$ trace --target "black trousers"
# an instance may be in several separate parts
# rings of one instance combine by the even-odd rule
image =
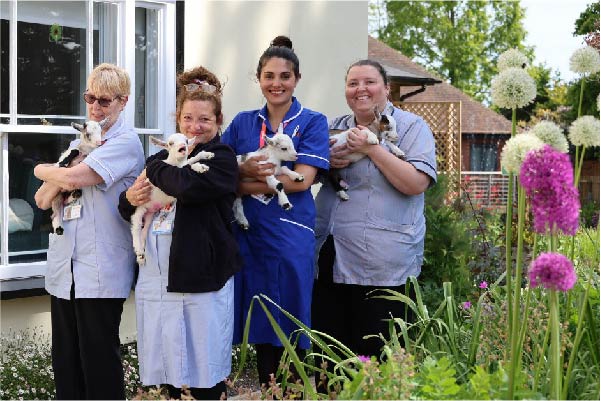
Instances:
[[[261,386],[264,385],[269,388],[270,379],[272,373],[275,378],[279,365],[279,364],[285,350],[284,346],[275,346],[271,344],[264,344],[255,344],[257,355],[257,366],[259,381]],[[288,378],[288,382],[296,382],[300,377],[296,367],[293,363],[289,363],[289,372],[292,376]],[[301,360],[303,360],[307,351],[299,348],[298,347],[295,351]]]
[[[101,399],[110,400],[125,400],[124,376],[120,352],[119,327],[125,299],[109,298],[74,298],[74,289],[72,285],[70,301],[51,296],[52,352],[52,364],[56,389],[56,399],[67,400]]]
[[[378,338],[363,339],[364,336],[382,333],[387,340],[389,336],[389,320],[392,316],[396,318],[400,317],[409,322],[413,321],[413,312],[401,302],[369,297],[379,294],[367,294],[371,291],[378,289],[390,289],[405,294],[405,285],[397,286],[368,286],[333,283],[333,266],[335,258],[335,250],[332,236],[329,236],[321,249],[318,260],[319,272],[318,278],[314,283],[312,303],[312,328],[327,333],[340,341],[354,352],[359,355],[380,357],[383,341]],[[415,299],[414,291],[409,298]]]
[[[199,400],[214,400],[227,399],[227,390],[225,382],[221,381],[214,386],[210,388],[199,388],[191,387],[189,388],[190,394],[194,399]],[[165,386],[168,390],[170,398],[175,399],[181,399],[182,392],[181,389],[169,384]]]

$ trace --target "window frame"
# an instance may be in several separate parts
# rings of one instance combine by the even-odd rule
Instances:
[[[116,63],[121,66],[129,73],[133,87],[135,83],[135,23],[135,7],[150,8],[158,11],[157,76],[156,81],[157,105],[157,129],[133,128],[137,134],[162,136],[167,132],[175,132],[175,123],[170,112],[159,112],[174,109],[175,101],[176,53],[175,45],[176,29],[176,0],[147,0],[143,1],[127,0],[123,1],[109,0],[86,0],[86,35],[87,39],[86,58],[86,77],[93,70],[94,37],[94,3],[115,4],[118,8]],[[17,124],[19,118],[62,118],[71,120],[78,119],[85,120],[86,116],[35,115],[17,114],[17,73],[18,69],[17,28],[17,0],[9,0],[10,13],[9,18],[9,113],[1,114],[0,117],[9,119],[9,124],[0,124],[1,177],[0,184],[2,192],[0,200],[3,206],[0,211],[0,231],[0,282],[8,280],[45,276],[47,261],[20,263],[9,263],[8,238],[8,211],[9,191],[8,150],[8,135],[17,133],[35,133],[61,135],[74,133],[70,126],[49,126],[33,124]],[[135,115],[135,103],[131,98],[122,114],[127,123],[134,127]],[[131,94],[135,94],[134,86]],[[150,149],[145,149],[146,154]]]

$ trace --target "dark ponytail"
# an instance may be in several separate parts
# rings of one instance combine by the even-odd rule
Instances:
[[[300,78],[300,71],[299,60],[293,49],[292,42],[287,36],[279,35],[272,40],[269,47],[264,51],[259,60],[256,73],[257,80],[258,78],[259,80],[262,69],[268,60],[275,57],[284,59],[292,64],[294,73],[296,78]]]

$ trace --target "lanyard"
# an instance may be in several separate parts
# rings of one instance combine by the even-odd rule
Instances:
[[[266,133],[266,125],[264,120],[261,127],[259,142],[259,149],[263,148],[264,146],[265,139]],[[288,125],[289,121],[288,121],[283,124],[283,130]]]

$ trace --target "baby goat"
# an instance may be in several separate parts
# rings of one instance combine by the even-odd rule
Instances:
[[[275,165],[274,174],[266,177],[266,182],[268,187],[276,191],[278,198],[278,204],[285,210],[291,209],[292,205],[289,201],[281,182],[275,178],[275,175],[284,174],[296,182],[300,182],[304,181],[304,176],[286,167],[281,165],[281,161],[297,161],[297,154],[292,139],[283,132],[283,125],[280,124],[277,133],[271,138],[265,137],[265,146],[256,151],[237,156],[239,164],[253,156],[267,155],[268,159],[259,163],[272,163]],[[248,230],[249,224],[244,213],[242,201],[240,197],[235,199],[233,207],[234,216],[237,222],[243,230]],[[254,181],[250,178],[245,178],[244,181]]]
[[[396,144],[399,138],[396,129],[396,122],[393,117],[380,113],[376,107],[374,110],[375,120],[368,126],[361,131],[367,135],[367,143],[374,145],[379,143],[386,144],[391,153],[400,159],[405,160],[405,154]],[[341,179],[338,169],[330,169],[328,176],[331,183],[334,189],[341,200],[345,201],[350,199],[347,191],[349,186]],[[330,147],[346,145],[350,129],[342,132],[336,133],[330,136],[330,139],[337,139]],[[342,158],[354,162],[355,162],[367,156],[361,153],[351,153]]]
[[[80,131],[80,141],[76,148],[67,149],[59,158],[59,161],[54,165],[58,167],[69,167],[77,159],[78,163],[93,150],[102,144],[102,129],[108,120],[107,118],[99,122],[93,121],[88,121],[83,124],[71,123],[72,127]],[[62,235],[64,230],[61,224],[61,209],[64,204],[69,204],[74,200],[80,198],[82,193],[80,188],[69,192],[60,192],[53,200],[51,205],[52,209],[52,225],[54,233],[58,235]]]
[[[139,266],[145,265],[145,246],[148,232],[154,213],[160,210],[167,205],[173,202],[175,198],[166,194],[156,186],[152,186],[150,200],[144,204],[137,207],[131,218],[131,230],[134,249]],[[192,158],[188,159],[189,151],[189,147],[192,143],[193,139],[188,140],[183,134],[177,133],[169,135],[167,142],[153,137],[149,138],[153,144],[168,150],[168,156],[163,162],[179,168],[190,165],[191,169],[199,173],[203,173],[209,170],[209,166],[197,162],[200,160],[206,160],[214,157],[214,153],[202,151]]]

